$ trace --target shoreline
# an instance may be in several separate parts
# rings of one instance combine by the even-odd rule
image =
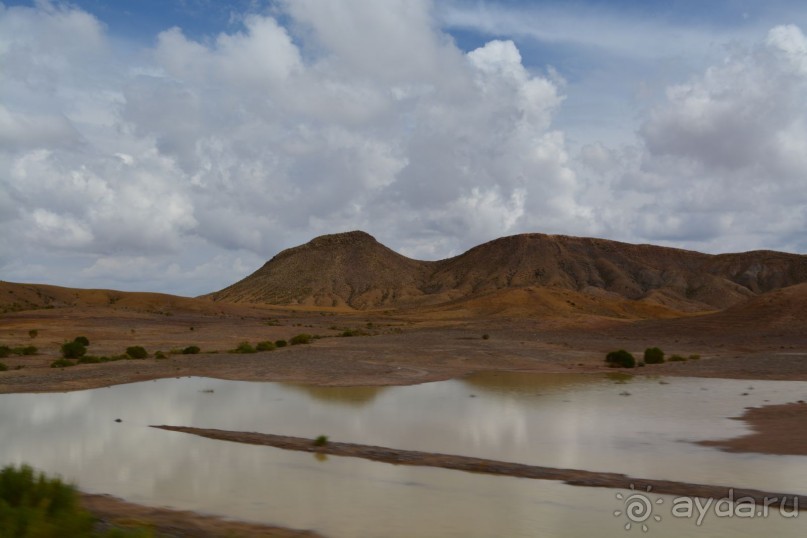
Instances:
[[[274,538],[321,538],[322,535],[310,530],[299,530],[265,524],[226,519],[222,517],[184,510],[178,510],[162,507],[155,507],[133,503],[105,494],[95,494],[79,491],[80,505],[98,520],[98,526],[105,528],[110,527],[133,529],[146,528],[155,531],[158,536],[191,536],[201,538],[221,538],[228,537],[251,538],[265,537]]]
[[[749,425],[752,431],[745,435],[728,439],[700,441],[701,445],[714,447],[727,452],[754,453],[776,455],[807,456],[807,401],[800,402],[749,408],[739,417],[733,418],[743,421]]]

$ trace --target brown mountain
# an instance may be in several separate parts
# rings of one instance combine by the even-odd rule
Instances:
[[[347,306],[360,309],[435,305],[496,295],[501,290],[535,288],[572,291],[586,296],[653,303],[677,311],[721,310],[744,302],[762,293],[807,281],[807,256],[768,251],[715,255],[650,245],[637,245],[599,239],[539,234],[525,234],[501,238],[478,246],[456,257],[432,262],[414,260],[395,253],[364,232],[355,231],[319,237],[304,245],[283,251],[250,276],[220,291],[205,296],[216,301],[327,306]]]

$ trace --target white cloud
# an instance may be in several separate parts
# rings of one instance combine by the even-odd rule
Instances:
[[[318,234],[361,228],[408,255],[445,257],[493,237],[530,230],[604,236],[625,239],[679,241],[721,249],[729,245],[803,246],[805,155],[805,39],[798,27],[777,27],[757,46],[670,88],[663,101],[642,118],[637,142],[630,146],[615,146],[608,140],[570,151],[567,133],[555,123],[557,115],[569,104],[561,78],[548,67],[545,74],[528,68],[516,43],[498,38],[464,54],[438,26],[433,4],[425,0],[384,2],[304,0],[281,3],[280,15],[249,14],[237,30],[194,40],[177,27],[155,35],[153,48],[124,51],[93,16],[62,3],[0,8],[0,103],[0,215],[4,228],[0,257],[6,274],[21,276],[61,262],[77,274],[75,282],[124,283],[128,288],[166,282],[160,289],[205,292],[236,280],[235,272]],[[29,263],[11,262],[10,249]],[[229,252],[243,261],[230,265]]]
[[[608,186],[603,193],[611,203],[634,214],[620,224],[628,236],[653,240],[686,241],[710,250],[724,251],[757,248],[778,248],[800,251],[807,247],[804,237],[807,182],[807,157],[798,148],[807,147],[807,104],[803,98],[807,91],[807,73],[802,62],[807,55],[804,35],[796,26],[774,27],[762,43],[731,56],[688,81],[668,88],[665,101],[650,111],[639,130],[641,147],[622,151],[595,144],[582,148],[580,160]]]

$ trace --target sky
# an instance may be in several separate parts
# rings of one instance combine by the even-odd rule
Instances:
[[[719,253],[766,249],[807,254],[807,9],[802,0],[538,0],[148,0],[0,1],[0,280],[193,295],[219,290],[254,271],[280,251],[322,234],[361,229],[401,254],[420,259],[442,259],[501,236],[533,232],[596,237]]]

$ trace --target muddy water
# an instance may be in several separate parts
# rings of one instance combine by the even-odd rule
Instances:
[[[486,374],[458,380],[407,387],[367,388],[330,388],[189,378],[158,381],[63,394],[0,395],[0,463],[27,463],[74,480],[86,491],[110,493],[137,502],[203,511],[238,518],[317,530],[331,536],[625,536],[624,501],[631,492],[568,486],[554,482],[474,475],[453,471],[396,466],[345,458],[317,459],[311,455],[217,441],[148,428],[148,424],[170,424],[315,437],[323,433],[336,440],[465,455],[551,466],[620,472],[635,476],[752,487],[777,491],[807,493],[807,458],[732,454],[693,444],[694,440],[734,436],[746,431],[744,423],[726,418],[741,414],[745,406],[807,400],[807,383],[688,379],[611,379],[603,376]],[[700,535],[705,536],[803,536],[807,530],[807,518],[757,517],[747,519],[720,517],[708,511],[701,524],[671,514],[673,499],[651,494],[656,519],[644,521],[656,536]],[[633,521],[631,532],[641,532],[641,522]]]

